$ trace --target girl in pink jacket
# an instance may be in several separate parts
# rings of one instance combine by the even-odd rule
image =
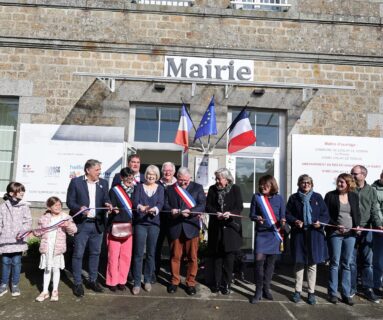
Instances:
[[[50,301],[58,301],[58,286],[60,279],[60,269],[64,269],[65,266],[64,255],[63,255],[66,251],[66,233],[73,235],[77,232],[77,228],[70,216],[62,211],[62,203],[60,199],[56,197],[51,197],[46,201],[47,210],[38,222],[39,228],[33,232],[35,236],[41,237],[41,241],[39,250],[41,254],[39,269],[44,269],[44,279],[43,290],[36,299],[36,301],[41,302],[49,298],[49,293],[48,288],[53,275],[53,289]],[[58,226],[45,231],[41,229],[55,225],[58,224]]]

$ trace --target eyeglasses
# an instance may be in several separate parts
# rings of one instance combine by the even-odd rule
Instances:
[[[311,182],[309,181],[302,181],[301,184],[306,185],[311,185]]]
[[[351,172],[351,175],[356,176],[362,173],[360,172]]]

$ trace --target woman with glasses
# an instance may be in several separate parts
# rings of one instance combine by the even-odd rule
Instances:
[[[283,240],[280,228],[285,226],[285,204],[282,196],[278,194],[279,188],[274,176],[267,175],[260,178],[258,185],[259,192],[253,195],[251,202],[250,213],[250,219],[255,222],[255,280],[256,288],[255,295],[251,298],[250,302],[254,304],[258,302],[263,297],[269,300],[274,300],[270,290],[271,279],[273,275],[275,262],[277,257],[283,250]]]
[[[292,226],[291,233],[291,254],[295,264],[295,292],[292,299],[297,304],[301,299],[301,295],[305,267],[307,272],[308,292],[308,298],[307,302],[311,305],[316,304],[315,290],[317,269],[317,264],[326,261],[328,254],[327,247],[325,239],[324,228],[320,223],[328,223],[329,219],[329,214],[327,208],[321,195],[313,191],[313,180],[308,174],[304,174],[298,177],[298,188],[297,192],[291,195],[286,206],[286,218],[288,223]]]
[[[330,217],[329,224],[335,227],[328,227],[327,232],[330,257],[330,270],[328,293],[330,302],[335,304],[339,301],[337,296],[338,288],[338,272],[341,265],[342,284],[341,282],[341,294],[343,302],[351,306],[354,304],[351,295],[351,273],[350,264],[352,260],[354,247],[356,239],[356,232],[350,228],[359,228],[361,216],[359,208],[359,197],[357,193],[353,192],[356,188],[356,184],[352,176],[346,173],[342,173],[337,177],[336,184],[336,190],[327,193],[324,200],[328,208]]]

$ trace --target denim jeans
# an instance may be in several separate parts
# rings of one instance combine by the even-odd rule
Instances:
[[[353,258],[350,265],[351,269],[351,294],[355,294],[357,290],[357,286],[358,266],[361,270],[362,286],[364,289],[373,288],[373,270],[372,266],[373,258],[373,249],[372,251],[373,241],[372,232],[363,232],[360,236],[356,238],[356,247],[353,251]]]
[[[339,268],[341,268],[342,280],[341,286],[342,288],[341,293],[343,297],[350,297],[351,293],[351,274],[350,265],[352,258],[352,254],[354,247],[356,241],[355,236],[349,235],[341,235],[334,233],[330,236],[328,241],[329,245],[330,261],[329,273],[330,271],[329,280],[328,294],[331,296],[337,296],[338,288],[338,274]]]
[[[19,284],[21,268],[21,260],[22,254],[21,252],[17,252],[15,253],[3,253],[2,256],[2,271],[1,284],[6,285],[10,284],[9,283],[10,276],[12,273],[12,285],[17,285]]]
[[[373,278],[374,288],[381,288],[383,284],[382,277],[383,279],[383,234],[381,233],[374,233],[373,236]]]
[[[146,244],[146,257],[144,273],[144,283],[150,283],[155,269],[155,254],[157,241],[160,229],[159,226],[153,225],[141,225],[139,224],[134,226],[134,238],[133,245],[134,249],[133,260],[133,271],[134,287],[141,287],[141,277],[143,261],[145,246]]]
[[[72,259],[72,269],[74,280],[74,284],[77,285],[82,283],[82,277],[81,279],[82,270],[82,266],[83,256],[88,242],[89,258],[88,268],[89,274],[89,281],[93,282],[97,280],[98,274],[99,259],[101,251],[101,247],[103,236],[103,234],[98,232],[96,228],[96,224],[93,222],[83,222],[79,228],[80,228],[79,232],[75,234],[74,239],[74,247]]]

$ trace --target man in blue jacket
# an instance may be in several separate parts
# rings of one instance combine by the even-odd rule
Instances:
[[[66,202],[72,216],[82,210],[86,210],[81,214],[76,216],[74,220],[77,226],[78,230],[74,238],[74,247],[72,259],[72,269],[74,280],[73,294],[79,297],[84,295],[81,276],[82,272],[82,262],[85,249],[88,243],[89,255],[89,288],[96,292],[104,291],[97,281],[99,260],[104,228],[105,228],[106,212],[112,210],[112,206],[108,193],[108,183],[106,180],[99,178],[101,171],[101,163],[97,160],[91,159],[86,162],[84,167],[85,175],[72,179],[67,190],[67,197]]]
[[[186,294],[191,295],[196,294],[195,281],[198,269],[197,255],[199,242],[200,218],[196,213],[204,211],[206,200],[205,194],[202,185],[197,183],[191,182],[191,175],[187,167],[181,167],[177,173],[177,182],[166,189],[164,210],[170,212],[169,223],[169,238],[171,242],[171,271],[172,277],[171,282],[167,289],[168,293],[175,293],[180,282],[180,268],[182,255],[184,249],[188,260],[188,265],[186,279]]]

